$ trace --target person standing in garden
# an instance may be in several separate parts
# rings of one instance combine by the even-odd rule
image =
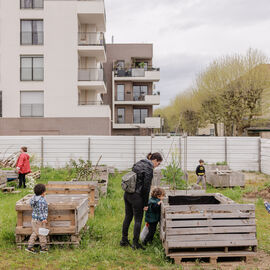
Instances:
[[[133,165],[132,171],[136,174],[136,185],[134,193],[124,192],[125,212],[125,217],[122,228],[122,239],[119,244],[122,246],[131,246],[131,245],[128,239],[128,232],[130,224],[134,216],[135,221],[134,225],[133,238],[133,242],[132,249],[145,249],[139,242],[139,238],[141,229],[141,225],[143,217],[143,211],[148,211],[148,203],[149,195],[151,187],[153,175],[153,169],[159,166],[163,159],[160,153],[154,153],[147,156],[147,159],[142,160]]]
[[[196,169],[197,180],[197,184],[200,184],[198,183],[202,182],[203,189],[206,189],[206,178],[205,173],[204,160],[200,159],[199,162],[199,164]]]
[[[30,158],[28,154],[27,153],[27,147],[21,147],[21,153],[16,163],[16,171],[18,172],[19,176],[19,187],[20,189],[23,185],[23,188],[26,188],[26,182],[25,178],[26,174],[30,173],[31,172],[30,165]]]

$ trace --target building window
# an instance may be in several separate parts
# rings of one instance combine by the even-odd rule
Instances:
[[[133,86],[133,100],[135,101],[139,101],[144,100],[146,95],[147,95],[148,91],[148,86]]]
[[[42,9],[44,6],[44,0],[20,0],[20,5],[21,9]]]
[[[125,97],[124,93],[125,87],[124,85],[117,85],[117,101],[124,101],[124,95]]]
[[[123,70],[125,67],[125,61],[123,60],[118,60],[116,64],[116,68],[119,70]]]
[[[43,20],[21,20],[21,45],[43,45]]]
[[[125,109],[123,108],[118,108],[117,111],[117,123],[121,124],[125,123]]]
[[[133,122],[135,123],[142,124],[140,123],[145,123],[145,118],[148,117],[148,109],[134,109],[133,112]]]
[[[21,91],[21,95],[20,98],[21,102],[20,107],[20,116],[23,117],[43,117],[44,115],[44,92],[42,91]]]
[[[44,61],[43,56],[21,56],[21,73],[20,77],[21,81],[43,81],[44,79]]]
[[[2,117],[2,91],[0,91],[0,117]]]

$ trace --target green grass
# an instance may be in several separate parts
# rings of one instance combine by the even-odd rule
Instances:
[[[66,270],[71,269],[175,269],[181,269],[181,267],[175,265],[165,257],[163,248],[157,234],[152,245],[147,247],[146,251],[134,251],[130,248],[122,248],[118,245],[121,238],[121,229],[124,216],[124,211],[123,192],[121,188],[121,175],[117,174],[114,178],[110,178],[107,198],[102,198],[95,212],[95,218],[88,220],[89,229],[84,235],[80,246],[78,249],[67,247],[53,247],[48,254],[42,254],[32,255],[27,253],[23,250],[16,249],[14,232],[16,225],[16,216],[15,205],[18,200],[30,192],[24,190],[18,194],[6,194],[0,193],[0,269],[62,269]],[[259,248],[270,253],[270,216],[265,209],[263,203],[262,199],[255,200],[256,208],[257,235],[259,242]],[[240,203],[245,203],[243,196],[246,192],[258,190],[265,185],[270,179],[265,176],[259,174],[259,182],[247,179],[248,185],[243,189],[239,188],[227,189],[215,189],[208,186],[207,192],[218,192]],[[70,180],[75,177],[73,171],[68,169],[55,169],[47,168],[42,170],[41,178],[38,182],[45,183],[51,181]],[[189,178],[191,183],[196,181],[196,177],[191,173]],[[189,269],[204,269],[199,264]],[[130,229],[130,239],[132,239],[133,223]]]
[[[65,248],[55,247],[50,250],[49,254],[35,255],[28,254],[25,251],[16,249],[14,232],[16,224],[16,216],[15,207],[16,201],[24,196],[29,192],[25,191],[19,194],[0,194],[0,261],[0,269],[101,269],[180,269],[166,259],[158,235],[154,239],[153,245],[148,247],[145,251],[134,251],[130,248],[123,248],[118,245],[121,238],[121,228],[124,215],[124,210],[123,193],[121,189],[121,174],[115,177],[110,179],[107,198],[102,198],[96,210],[94,219],[88,220],[89,229],[83,237],[80,248],[76,249],[67,247]],[[73,177],[65,170],[61,170],[45,169],[39,182],[45,183],[49,180],[67,180]],[[130,228],[130,239],[132,239],[132,228]]]

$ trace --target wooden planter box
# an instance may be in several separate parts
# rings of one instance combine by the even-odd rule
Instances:
[[[211,262],[215,262],[217,258],[228,257],[243,257],[247,258],[256,254],[257,245],[255,215],[255,206],[252,204],[238,204],[226,197],[220,194],[208,194],[184,195],[185,191],[177,193],[175,196],[169,194],[169,199],[162,206],[160,233],[164,248],[167,256],[175,259],[175,263],[180,263],[183,258],[195,258],[209,257]]]
[[[70,195],[77,194],[82,194],[87,195],[88,199],[89,213],[92,218],[94,215],[95,208],[96,204],[95,199],[95,191],[97,190],[97,186],[96,183],[92,182],[83,181],[77,182],[65,181],[67,182],[61,181],[49,181],[47,185],[46,186],[46,193],[49,194],[66,194]]]
[[[16,170],[1,170],[1,174],[5,174],[6,175],[7,181],[11,181],[13,178],[14,180],[18,179],[18,174],[14,171]]]
[[[207,173],[206,179],[207,183],[215,187],[234,187],[238,186],[243,187],[245,186],[245,178],[244,174],[240,172],[226,171],[221,171],[219,172],[215,171],[213,172]]]
[[[80,233],[86,225],[88,218],[88,197],[85,195],[46,195],[46,200],[48,203],[49,209],[48,220],[48,224],[47,228],[50,230],[48,238],[48,244],[71,244],[78,245],[80,238]],[[16,235],[16,241],[17,245],[23,245],[27,244],[27,240],[32,232],[31,222],[32,218],[32,209],[30,205],[30,200],[33,195],[27,195],[16,203],[17,218]],[[58,239],[56,240],[54,236],[60,236],[62,235],[68,235],[67,239],[61,241]]]
[[[7,183],[7,179],[6,174],[5,174],[2,172],[0,172],[0,188],[6,187]]]

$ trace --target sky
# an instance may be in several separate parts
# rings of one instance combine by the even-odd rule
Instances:
[[[270,0],[105,0],[107,21],[106,41],[111,44],[111,37],[114,36],[114,43],[154,43],[154,67],[161,68],[161,81],[156,84],[156,88],[161,94],[161,106],[166,106],[178,94],[190,87],[198,74],[210,63],[215,59],[221,56],[234,53],[244,53],[250,48],[255,48],[260,50],[270,57]]]

